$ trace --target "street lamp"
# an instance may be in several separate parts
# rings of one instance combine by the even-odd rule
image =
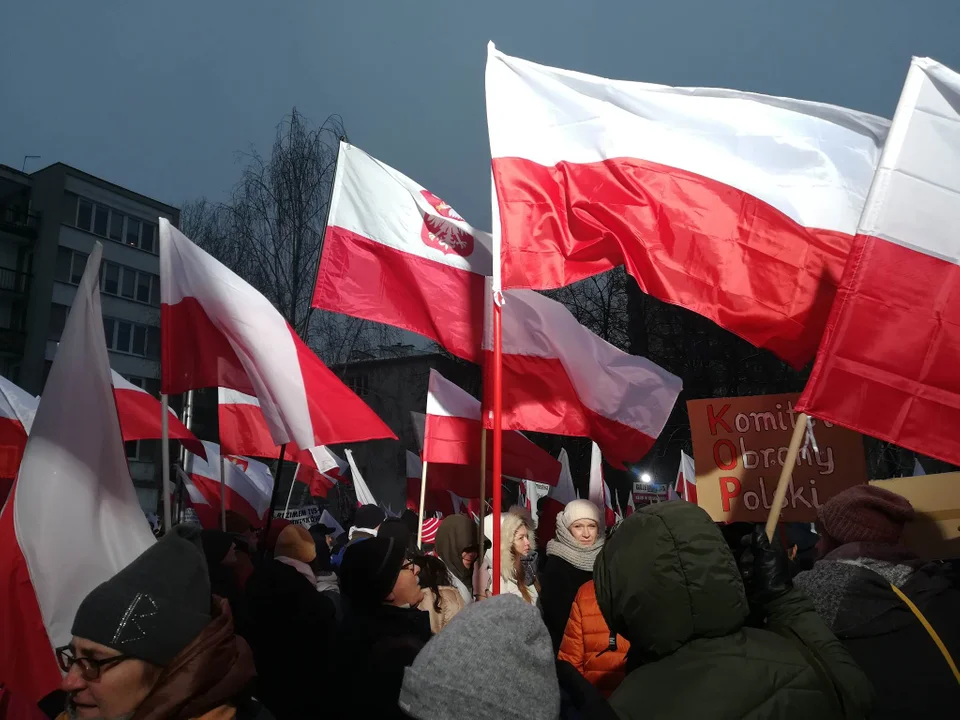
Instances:
[[[652,482],[652,478],[650,474],[648,473],[643,473],[640,478],[642,483],[648,484]]]

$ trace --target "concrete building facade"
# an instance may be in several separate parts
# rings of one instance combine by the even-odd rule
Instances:
[[[105,335],[112,368],[135,384],[157,395],[160,385],[160,294],[158,240],[158,222],[161,217],[178,226],[180,210],[59,162],[29,174],[0,165],[0,373],[32,394],[41,392],[88,256],[97,240],[104,246],[100,288]],[[159,465],[159,442],[128,443],[127,451],[132,476],[143,507],[151,511],[156,507]]]

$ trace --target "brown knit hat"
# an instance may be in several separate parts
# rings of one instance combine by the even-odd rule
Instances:
[[[900,542],[905,524],[914,518],[915,511],[907,499],[893,492],[871,485],[858,485],[839,493],[819,508],[818,515],[822,531],[835,546],[858,542],[871,542],[895,545]]]
[[[284,528],[279,535],[274,553],[274,557],[286,557],[306,563],[310,563],[316,558],[317,552],[315,541],[307,529],[298,524],[291,524]]]

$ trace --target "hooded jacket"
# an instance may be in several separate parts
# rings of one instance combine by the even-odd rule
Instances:
[[[649,506],[627,518],[609,538],[596,563],[594,577],[599,607],[610,628],[630,641],[626,677],[609,701],[621,719],[658,717],[687,718],[805,720],[809,718],[866,717],[873,696],[869,681],[816,613],[810,601],[798,590],[790,590],[766,605],[767,629],[744,627],[750,610],[737,566],[719,530],[702,509],[689,503],[678,501]]]
[[[916,558],[890,556],[891,560],[880,560],[862,555],[853,547],[846,545],[829,554],[809,571],[796,576],[795,584],[811,598],[819,614],[838,637],[875,686],[877,697],[873,718],[935,717],[945,709],[960,707],[960,687],[935,643],[911,611],[890,587],[892,582],[918,607],[951,653],[955,662],[960,662],[960,589],[945,567],[935,563],[923,564]]]
[[[501,574],[500,589],[501,594],[508,593],[523,598],[517,579],[512,549],[514,536],[522,526],[527,525],[531,544],[530,557],[535,559],[536,543],[533,531],[525,517],[516,513],[512,510],[501,515],[500,552],[500,570]],[[475,587],[478,579],[485,588],[484,594],[488,596],[492,594],[492,557],[489,550],[484,556],[483,562],[479,563],[475,579]],[[484,519],[484,531],[486,538],[492,542],[493,530],[493,522],[491,514]],[[536,582],[526,586],[530,597],[530,603],[536,605],[538,601],[539,592]]]
[[[435,547],[437,556],[443,561],[447,568],[455,587],[461,595],[465,605],[473,602],[473,594],[470,588],[472,573],[472,569],[465,568],[462,561],[462,554],[467,548],[477,549],[477,527],[469,517],[457,514],[449,516],[443,519],[437,533]]]
[[[595,584],[591,580],[581,587],[575,598],[561,642],[558,659],[569,663],[607,698],[620,684],[625,676],[626,658],[630,645],[626,639],[611,632],[604,619],[597,604]]]
[[[163,671],[156,685],[133,714],[132,720],[185,720],[197,718],[223,720],[238,717],[237,705],[250,703],[244,696],[244,690],[256,674],[250,649],[245,641],[235,635],[229,603],[225,599],[214,598],[213,619],[195,639],[175,657]],[[64,713],[58,717],[64,719],[69,715]]]

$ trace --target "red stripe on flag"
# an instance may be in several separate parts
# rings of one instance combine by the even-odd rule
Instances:
[[[503,287],[541,289],[561,287],[624,264],[644,292],[702,315],[757,346],[771,350],[796,367],[801,367],[815,355],[853,239],[839,232],[805,228],[775,208],[742,191],[703,176],[635,158],[622,158],[583,164],[564,162],[549,168],[521,158],[494,158],[493,165],[498,191],[503,244]]]
[[[7,418],[0,418],[0,479],[12,480],[16,478],[27,440],[27,435],[20,421]],[[4,496],[0,493],[0,505]]]
[[[220,403],[218,409],[219,435],[222,452],[237,455],[275,458],[279,456],[279,447],[273,441],[263,416],[261,408],[255,405],[236,403]],[[297,457],[299,462],[313,462],[308,453],[303,454],[298,451],[290,454]]]
[[[589,437],[600,446],[608,463],[617,467],[640,460],[657,440],[636,429],[600,415],[582,403],[560,360],[526,355],[513,355],[503,354],[503,428],[525,430],[570,436]],[[490,377],[492,370],[492,353],[488,353],[484,368],[485,407],[492,407],[492,383]]]
[[[255,508],[239,493],[228,485],[226,485],[224,495],[226,503],[226,510],[236,512],[242,516],[255,527],[259,527],[263,525],[264,518],[258,516]],[[197,474],[191,474],[191,479],[197,488],[214,508],[219,512],[220,506],[220,493],[221,483]]]
[[[957,361],[960,356],[960,266],[878,238],[858,236],[850,266],[854,271],[844,278],[815,367],[797,406],[797,410],[956,465],[960,464],[960,378]]]
[[[4,640],[0,645],[0,681],[10,690],[37,702],[59,686],[61,675],[44,623],[25,559],[19,546],[14,525],[13,493],[0,518],[0,544],[5,550],[0,556],[0,629]]]
[[[114,388],[113,392],[116,404],[122,435],[124,442],[140,440],[162,439],[162,406],[159,400],[145,392]],[[178,441],[192,453],[205,457],[204,447],[196,437],[176,416],[171,413],[168,422],[168,438]]]
[[[312,304],[316,307],[402,328],[434,340],[456,356],[478,363],[483,329],[484,310],[483,305],[485,277],[395,249],[339,227],[329,227],[326,233],[318,281]]]

